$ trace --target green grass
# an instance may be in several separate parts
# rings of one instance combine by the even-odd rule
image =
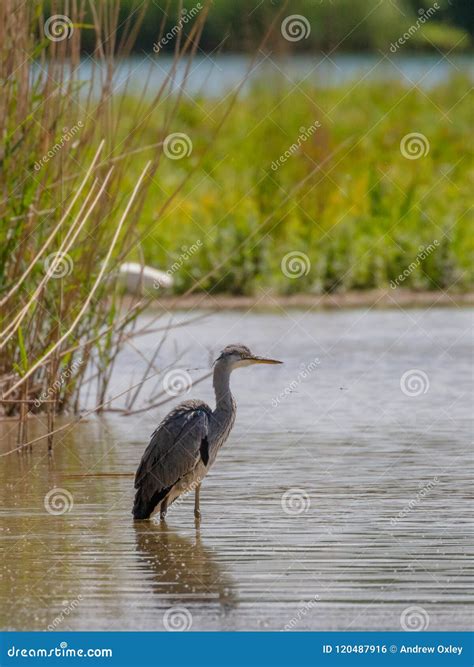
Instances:
[[[141,246],[146,262],[167,269],[195,242],[203,243],[174,275],[177,292],[183,292],[212,271],[199,288],[236,294],[253,294],[264,288],[279,293],[307,291],[316,293],[385,287],[415,260],[421,248],[437,240],[439,245],[402,284],[411,289],[472,289],[473,231],[469,211],[473,172],[470,136],[472,102],[466,94],[470,82],[462,78],[424,92],[394,84],[367,84],[328,90],[308,87],[287,91],[280,82],[262,83],[239,101],[214,143],[211,138],[226,104],[200,99],[184,100],[170,131],[186,132],[193,142],[193,154],[180,160],[167,160],[150,190],[140,222],[144,240]],[[292,250],[306,253],[312,266],[307,274],[296,280],[288,279],[281,270],[281,259]],[[423,133],[429,143],[428,155],[411,161],[401,154],[400,141],[411,132]],[[298,138],[299,133],[317,120],[321,126],[275,171],[271,166]],[[164,216],[156,218],[163,202],[190,171],[195,170]],[[158,114],[147,119],[149,143],[155,140],[160,118]],[[308,180],[289,198],[287,194],[309,175]],[[121,131],[131,129],[124,113]]]

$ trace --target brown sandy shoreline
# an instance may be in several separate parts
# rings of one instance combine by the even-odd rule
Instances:
[[[162,297],[156,300],[156,306],[169,310],[201,309],[206,310],[236,310],[240,309],[273,310],[292,308],[336,309],[373,307],[378,308],[407,308],[452,307],[457,308],[474,306],[474,292],[464,293],[452,293],[436,291],[419,292],[399,289],[394,290],[390,289],[382,289],[318,295],[312,294],[297,294],[285,296],[266,293],[254,296],[238,296],[222,294],[211,295],[198,293],[186,296],[170,296]]]

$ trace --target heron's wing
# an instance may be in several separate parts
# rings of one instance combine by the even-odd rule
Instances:
[[[201,455],[201,449],[203,442],[207,442],[211,409],[205,403],[198,401],[186,401],[175,408],[161,423],[152,436],[150,443],[144,453],[135,477],[135,488],[147,486],[147,495],[172,486],[184,475],[193,470]]]

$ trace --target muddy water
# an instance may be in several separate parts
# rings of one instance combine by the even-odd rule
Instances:
[[[172,358],[175,344],[185,353],[179,365],[196,378],[207,365],[207,353],[240,340],[259,353],[284,359],[284,367],[262,366],[236,371],[231,382],[239,406],[236,425],[201,493],[203,517],[199,532],[195,529],[191,495],[170,509],[166,526],[131,522],[132,474],[156,423],[169,407],[126,418],[114,413],[91,420],[58,437],[54,459],[48,460],[43,442],[28,456],[0,459],[1,519],[0,542],[1,627],[13,629],[122,629],[165,630],[167,624],[191,626],[194,630],[237,629],[400,629],[402,623],[437,629],[467,629],[471,623],[472,533],[468,504],[472,471],[470,311],[423,310],[219,314],[173,333],[159,360]],[[113,388],[118,390],[139,379],[143,362],[131,348],[125,353]],[[192,389],[187,395],[213,401],[209,380]],[[148,356],[158,341],[156,334],[140,339],[141,351]],[[3,449],[14,445],[11,423],[3,426]],[[30,420],[29,435],[34,437],[41,425]],[[58,498],[47,494],[56,488],[62,489]],[[417,369],[401,384],[404,373]]]

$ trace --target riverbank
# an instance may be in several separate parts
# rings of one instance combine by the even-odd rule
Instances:
[[[200,309],[217,311],[222,310],[256,309],[261,310],[296,308],[316,309],[387,308],[414,308],[451,307],[458,308],[474,306],[474,292],[462,293],[455,293],[428,291],[421,292],[406,290],[376,289],[378,290],[354,291],[338,294],[295,294],[285,296],[267,293],[254,296],[237,296],[222,294],[211,295],[207,294],[195,294],[187,296],[171,297],[163,297],[156,301],[156,307],[168,310],[191,310]]]

